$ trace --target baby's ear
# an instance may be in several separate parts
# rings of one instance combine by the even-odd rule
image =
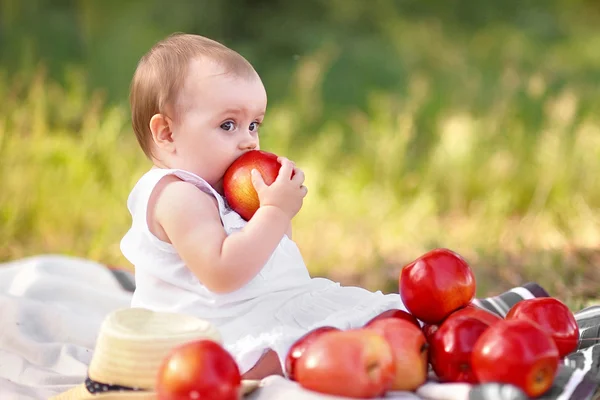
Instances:
[[[152,139],[156,146],[163,150],[170,151],[174,149],[170,119],[163,114],[158,113],[154,115],[151,119],[149,125],[150,130],[152,135]]]

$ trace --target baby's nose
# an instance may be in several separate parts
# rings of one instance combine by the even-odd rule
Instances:
[[[240,143],[240,147],[245,150],[251,150],[256,149],[258,145],[258,141],[254,138],[250,138],[252,139],[245,140]]]

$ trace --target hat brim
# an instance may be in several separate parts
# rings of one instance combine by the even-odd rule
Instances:
[[[93,394],[89,392],[83,383],[72,388],[49,399],[50,400],[99,400],[116,399],[123,400],[127,399],[138,400],[156,400],[157,398],[156,392],[124,391],[116,391]]]
[[[156,392],[150,392],[146,391],[142,392],[138,391],[118,391],[94,394],[90,393],[83,383],[72,388],[49,399],[50,400],[108,400],[112,399],[117,400],[125,400],[129,399],[134,400],[156,400],[157,396]],[[249,394],[258,388],[261,382],[260,380],[242,380],[241,385],[241,392],[242,396]]]

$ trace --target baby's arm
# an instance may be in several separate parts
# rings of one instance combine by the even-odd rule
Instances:
[[[302,185],[305,176],[298,170],[292,179],[293,163],[282,159],[282,167],[276,181],[270,186],[265,185],[260,175],[252,177],[261,201],[261,206],[242,230],[227,236],[223,228],[215,199],[189,183],[177,180],[167,183],[158,196],[154,213],[155,218],[184,262],[208,289],[217,293],[231,292],[241,287],[255,276],[266,262],[289,227],[291,219],[299,210],[307,190]]]

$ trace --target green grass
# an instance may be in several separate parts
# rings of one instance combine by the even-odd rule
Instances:
[[[271,106],[263,131],[262,148],[292,157],[306,171],[309,196],[294,223],[294,234],[311,272],[372,289],[397,290],[397,276],[403,265],[433,247],[449,247],[466,257],[476,272],[479,296],[493,294],[528,281],[536,281],[575,308],[599,297],[600,187],[600,124],[593,111],[598,101],[590,93],[591,80],[569,82],[567,71],[581,65],[571,59],[557,62],[561,47],[538,57],[559,63],[557,69],[526,67],[499,59],[493,79],[475,72],[483,65],[474,49],[466,48],[454,59],[450,50],[444,62],[457,63],[455,71],[463,84],[441,85],[450,74],[418,69],[407,75],[406,93],[371,91],[367,108],[327,116],[319,92],[336,49],[327,48],[300,62],[292,78],[289,98]],[[119,251],[119,240],[131,224],[125,202],[132,185],[149,166],[130,131],[128,110],[125,106],[105,104],[101,93],[89,93],[84,74],[77,70],[70,71],[64,86],[46,78],[42,68],[33,81],[0,75],[0,261],[44,253],[70,254],[112,264],[129,266]],[[524,59],[529,50],[524,40],[516,50]]]

